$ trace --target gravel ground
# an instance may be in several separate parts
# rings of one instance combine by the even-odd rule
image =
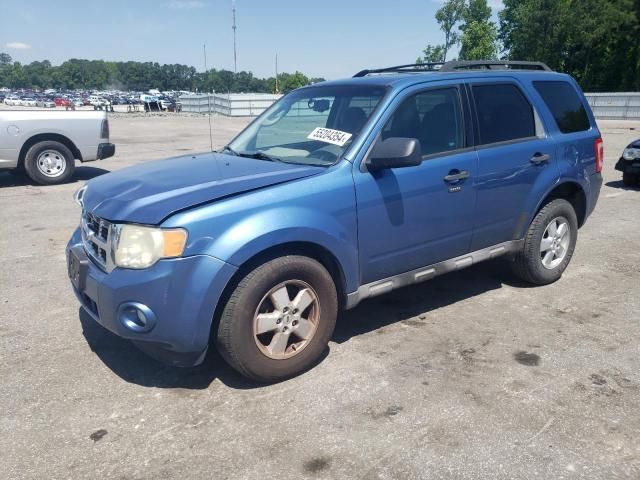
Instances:
[[[612,169],[625,144],[640,135],[640,122],[601,122],[606,145],[605,182],[597,209],[580,233],[576,254],[562,280],[551,286],[531,288],[515,280],[503,260],[489,262],[368,301],[341,316],[327,356],[316,368],[298,378],[271,386],[256,386],[236,374],[213,353],[199,368],[182,370],[162,366],[95,324],[80,311],[66,279],[64,245],[78,222],[79,210],[70,196],[85,180],[132,164],[209,147],[207,118],[187,116],[138,117],[114,116],[111,125],[116,157],[78,167],[75,183],[44,188],[0,172],[0,476],[9,479],[155,479],[162,478],[225,479],[288,478],[359,479],[597,479],[640,478],[640,222],[640,191],[623,187],[620,174]],[[213,118],[214,146],[221,146],[246,123],[244,119]]]

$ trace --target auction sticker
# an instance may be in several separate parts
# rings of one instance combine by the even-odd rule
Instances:
[[[348,140],[352,137],[351,133],[321,127],[317,127],[308,135],[308,139],[320,141],[340,146],[344,146]]]

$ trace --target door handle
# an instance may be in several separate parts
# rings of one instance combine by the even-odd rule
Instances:
[[[461,171],[456,170],[452,170],[450,173],[443,178],[445,182],[450,183],[455,183],[467,178],[471,175],[469,172],[465,170]]]
[[[530,158],[530,162],[536,165],[540,165],[540,164],[548,162],[551,158],[549,154],[536,153],[535,155]]]

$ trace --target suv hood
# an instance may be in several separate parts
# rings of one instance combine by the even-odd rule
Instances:
[[[83,208],[106,220],[146,224],[159,224],[170,215],[185,209],[237,194],[317,174],[323,171],[324,167],[297,165],[212,153],[194,155],[185,156],[150,162],[103,175],[88,182],[82,200]]]

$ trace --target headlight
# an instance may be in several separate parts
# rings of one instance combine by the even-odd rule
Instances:
[[[112,252],[115,265],[122,268],[139,269],[148,268],[163,258],[179,257],[183,253],[187,238],[187,232],[183,229],[165,229],[133,225],[113,225],[113,231]]]
[[[640,148],[626,148],[623,153],[623,157],[625,160],[629,160],[640,159]]]

